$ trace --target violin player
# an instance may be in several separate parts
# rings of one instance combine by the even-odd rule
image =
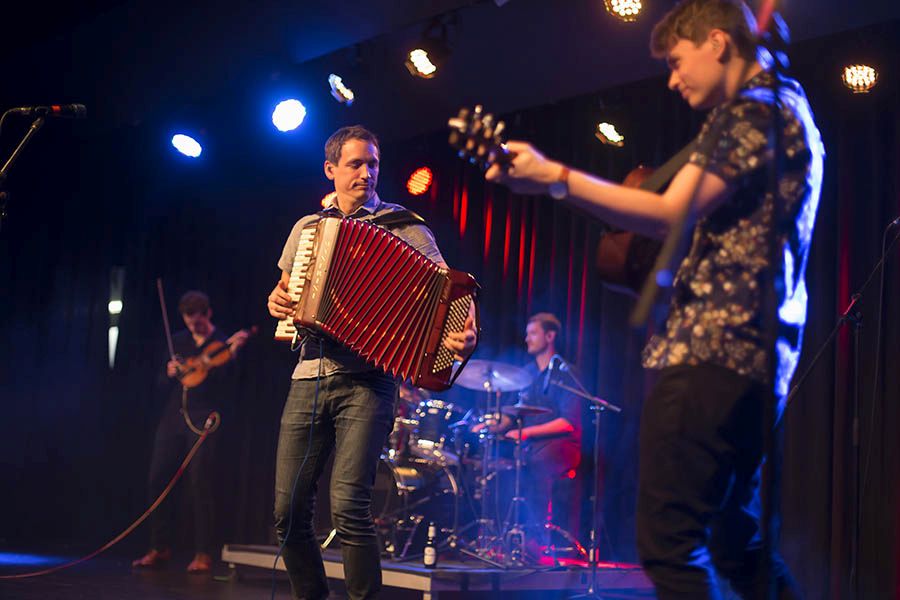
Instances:
[[[187,379],[179,381],[188,370],[186,365],[205,365],[212,349],[221,358],[224,344],[233,359],[251,334],[244,329],[228,337],[212,323],[213,313],[208,296],[201,291],[188,291],[180,299],[178,309],[186,328],[172,335],[173,354],[166,365],[165,378],[169,390],[167,403],[156,431],[148,480],[150,502],[154,501],[166,486],[197,439],[188,422],[203,424],[209,415],[227,400],[230,360],[215,368],[204,369],[205,375],[200,383],[187,383]],[[217,436],[211,435],[202,444],[185,473],[185,481],[174,489],[183,489],[188,496],[191,509],[189,533],[193,533],[194,557],[186,569],[192,573],[209,572],[212,566],[213,526],[213,474],[217,456]],[[175,533],[177,498],[166,499],[151,516],[151,549],[131,564],[138,568],[160,567],[171,559]],[[188,394],[189,403],[184,403],[184,394]],[[184,415],[183,406],[187,406],[188,415]]]

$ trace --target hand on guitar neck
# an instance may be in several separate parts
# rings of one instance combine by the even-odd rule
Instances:
[[[463,107],[456,117],[449,120],[448,125],[451,129],[450,144],[458,150],[459,156],[478,166],[484,171],[487,180],[502,184],[521,194],[546,194],[550,184],[559,180],[564,165],[548,159],[530,144],[522,141],[505,141],[505,122],[497,120],[491,113],[485,114],[481,105],[476,105],[472,112]]]
[[[547,158],[530,144],[525,142],[504,140],[506,129],[505,123],[484,112],[479,104],[473,110],[461,109],[458,115],[447,122],[451,132],[449,142],[458,152],[460,157],[479,167],[484,173],[487,180],[502,184],[519,194],[548,194],[553,183],[559,181],[565,166]],[[613,289],[631,294],[637,294],[652,269],[661,245],[659,241],[627,231],[613,230],[603,235],[598,245],[596,259],[598,273],[603,282]],[[651,168],[637,166],[625,179],[622,185],[635,188],[658,189],[674,174],[674,169],[661,169],[664,180],[661,184]]]

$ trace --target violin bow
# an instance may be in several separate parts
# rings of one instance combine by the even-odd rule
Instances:
[[[161,276],[157,280],[157,286],[161,310],[163,319],[166,338],[171,359],[175,361],[175,357],[169,322],[164,297],[163,286]]]

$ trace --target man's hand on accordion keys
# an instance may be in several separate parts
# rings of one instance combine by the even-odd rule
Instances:
[[[287,291],[287,281],[289,277],[283,274],[282,278],[278,282],[269,295],[267,305],[270,315],[278,319],[283,319],[292,315],[294,311],[294,304],[291,297]]]
[[[475,324],[474,305],[471,305],[468,317],[466,319],[463,331],[449,333],[444,341],[445,346],[450,350],[454,352],[456,360],[463,360],[473,353],[477,343],[477,329]]]

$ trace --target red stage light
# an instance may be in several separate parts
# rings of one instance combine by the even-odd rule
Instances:
[[[570,479],[574,479],[576,476],[576,472],[574,469],[570,469],[566,474],[566,477]]]
[[[433,174],[430,168],[426,167],[420,167],[413,172],[407,183],[407,189],[411,195],[416,196],[424,194],[429,188],[433,180]]]

